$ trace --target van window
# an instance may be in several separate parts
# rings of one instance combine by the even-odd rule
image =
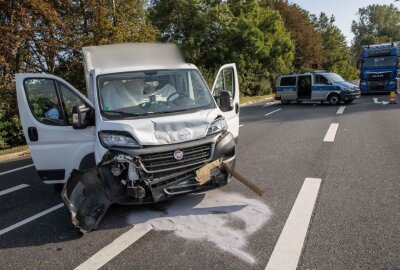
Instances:
[[[223,91],[224,90],[229,92],[232,98],[235,94],[235,83],[234,72],[233,68],[227,67],[222,70],[222,72],[220,72],[218,77],[216,81],[216,84],[214,88],[214,92],[213,94],[218,105],[220,105],[220,100],[219,98],[222,90]]]
[[[296,77],[294,76],[290,76],[292,77],[282,77],[280,81],[280,86],[295,86],[296,84]]]
[[[325,77],[321,75],[317,74],[315,76],[315,84],[327,85],[331,85],[330,84],[329,80]]]
[[[62,83],[58,82],[60,93],[62,99],[62,103],[64,106],[64,111],[66,115],[67,123],[71,125],[72,125],[72,110],[75,105],[82,106],[80,105],[85,105],[85,101],[80,97],[74,93],[72,89],[69,88],[69,87]]]
[[[57,90],[55,82],[53,79],[35,79],[31,78],[24,81],[24,86],[31,111],[34,117],[40,122],[50,125],[66,125],[66,123],[64,115],[60,105],[61,104],[59,96]]]

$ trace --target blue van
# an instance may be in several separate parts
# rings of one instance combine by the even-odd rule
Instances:
[[[306,101],[319,101],[322,103],[327,101],[332,105],[339,105],[342,101],[345,103],[350,103],[355,99],[359,98],[361,93],[359,87],[356,85],[346,81],[338,74],[329,72],[313,72],[309,73],[282,76],[277,79],[276,86],[276,99],[281,100],[282,104],[287,104],[293,101],[299,102]]]

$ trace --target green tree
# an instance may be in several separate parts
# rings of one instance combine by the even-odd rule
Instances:
[[[0,148],[8,147],[23,143],[21,128],[19,124],[16,100],[14,74],[21,72],[44,72],[58,75],[71,83],[81,90],[85,90],[81,48],[85,46],[124,42],[155,41],[158,31],[149,23],[145,6],[146,0],[61,0],[57,1],[43,0],[5,0],[0,2],[0,35],[2,39],[0,45]]]
[[[152,2],[150,14],[153,23],[161,33],[160,40],[178,44],[183,51],[187,61],[192,62],[201,68],[210,83],[212,79],[211,76],[222,63],[235,62],[238,67],[242,93],[247,94],[263,94],[271,90],[274,79],[279,74],[290,71],[293,58],[294,47],[289,35],[286,31],[281,17],[277,11],[261,7],[257,1],[232,0],[228,1],[218,1],[194,0],[190,1],[180,0],[157,0]]]
[[[322,68],[326,70],[338,73],[343,76],[347,79],[353,79],[357,78],[358,72],[355,66],[352,62],[351,50],[347,45],[346,39],[338,27],[334,25],[335,19],[332,15],[330,18],[324,13],[320,13],[319,17],[313,16],[313,21],[315,25],[316,29],[320,34],[322,38],[323,42],[323,61]]]
[[[324,60],[323,51],[323,41],[321,35],[315,28],[312,21],[310,19],[310,14],[295,4],[291,4],[286,0],[262,0],[263,5],[272,7],[278,10],[284,20],[285,26],[289,32],[295,44],[295,52],[294,67],[298,70],[302,70],[317,69],[321,68]]]
[[[400,22],[400,10],[392,4],[388,5],[373,4],[363,8],[360,8],[358,12],[358,19],[352,22],[351,30],[355,36],[353,42],[353,52],[358,59],[362,45],[374,44],[387,42],[398,41],[400,40],[400,30],[399,26]]]
[[[156,30],[149,21],[145,7],[146,0],[73,0],[71,4],[70,8],[62,11],[64,26],[64,31],[62,34],[64,38],[66,46],[66,50],[62,52],[67,57],[59,61],[59,65],[55,71],[55,75],[60,75],[81,90],[85,89],[84,75],[82,62],[83,58],[81,50],[83,46],[92,46],[116,43],[133,42],[148,42],[155,41],[158,34]]]

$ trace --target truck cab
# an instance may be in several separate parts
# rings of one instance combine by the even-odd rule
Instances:
[[[323,71],[300,74],[294,74],[281,76],[277,79],[276,86],[276,96],[283,104],[287,104],[293,101],[299,102],[308,101],[316,101],[323,102],[327,101],[332,105],[339,105],[342,101],[346,103],[350,103],[355,99],[360,98],[360,92],[358,87],[352,83],[345,81],[339,74]]]
[[[235,64],[228,64],[220,67],[211,91],[196,66],[184,62],[177,46],[170,44],[139,44],[131,43],[83,48],[85,74],[87,86],[87,96],[59,77],[47,74],[16,74],[18,105],[24,134],[39,175],[45,184],[64,183],[62,197],[71,214],[72,221],[83,233],[95,229],[111,204],[140,204],[151,203],[186,194],[205,191],[225,185],[230,177],[228,173],[217,166],[212,167],[208,181],[200,184],[196,179],[196,170],[217,161],[234,167],[236,143],[239,133],[239,83]]]
[[[399,64],[399,44],[396,42],[388,44],[383,44],[367,45],[362,47],[361,56],[357,66],[360,68],[360,89],[362,93],[386,93],[398,90]]]

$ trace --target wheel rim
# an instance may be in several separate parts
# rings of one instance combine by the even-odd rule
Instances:
[[[332,96],[330,100],[332,104],[336,104],[338,102],[338,98],[336,96]]]

